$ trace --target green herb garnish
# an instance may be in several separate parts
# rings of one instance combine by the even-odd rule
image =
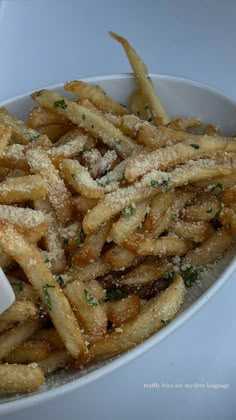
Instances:
[[[213,219],[216,220],[218,220],[220,216],[223,209],[222,205],[216,212]]]
[[[166,274],[165,272],[164,279],[168,280],[169,285],[172,284],[174,279],[175,273],[174,271],[168,271]]]
[[[205,212],[209,214],[212,213],[213,209],[212,207],[210,208]]]
[[[33,141],[39,140],[37,139],[41,136],[38,134],[36,135],[32,135],[30,138],[30,142],[35,142]]]
[[[151,180],[150,185],[152,185],[150,186],[154,188],[158,185],[158,181],[156,180]]]
[[[69,238],[63,237],[62,239],[64,244],[67,245],[69,244]]]
[[[145,110],[149,109],[149,105],[147,104],[145,104],[144,109]]]
[[[189,145],[195,149],[199,149],[201,147],[199,145],[195,144],[191,144]]]
[[[169,177],[164,179],[163,179],[161,183],[162,186],[165,192],[167,192],[169,187],[170,178]]]
[[[85,120],[85,114],[82,114],[82,119]]]
[[[222,196],[223,192],[223,188],[224,189],[222,184],[220,183],[218,183],[214,185],[210,190],[211,192],[215,192],[215,195],[218,200],[221,201]]]
[[[67,104],[66,104],[64,99],[60,100],[59,100],[55,102],[54,103],[54,107],[57,108],[62,108],[64,110],[68,107]]]
[[[109,302],[115,300],[124,296],[124,292],[122,290],[116,289],[106,289],[106,296],[104,300],[105,302]]]
[[[87,300],[90,305],[95,307],[98,306],[98,302],[97,301],[90,293],[87,289],[84,289],[84,293]]]
[[[48,289],[52,288],[56,288],[55,287],[54,285],[46,284],[45,284],[42,289],[43,289],[43,293],[48,306],[49,310],[52,310],[52,304],[50,295]]]
[[[161,322],[165,325],[167,325],[170,321],[171,320],[165,319],[161,319]]]
[[[133,206],[125,208],[124,208],[122,212],[122,216],[123,215],[128,217],[134,215],[136,211],[135,207],[131,207]]]
[[[150,117],[149,117],[147,121],[150,122],[152,122],[152,119],[154,118]]]
[[[64,286],[64,281],[61,275],[57,275],[59,276],[56,276],[56,280],[60,286],[61,287],[63,288]]]
[[[191,266],[190,266],[183,270],[182,271],[182,276],[184,280],[185,285],[189,288],[193,286],[196,281],[198,280],[199,274],[198,270]]]

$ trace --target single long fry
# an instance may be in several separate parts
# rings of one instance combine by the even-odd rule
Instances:
[[[38,308],[36,307],[34,303],[28,300],[21,301],[16,300],[5,312],[0,315],[0,326],[2,322],[11,322],[13,323],[20,322],[24,321],[29,318],[33,318],[37,316],[38,312]]]
[[[4,358],[4,362],[10,363],[25,364],[38,362],[41,360],[45,359],[50,353],[50,346],[44,342],[38,343],[31,342],[27,342],[22,345],[19,346],[12,351]]]
[[[83,282],[80,280],[67,284],[64,290],[65,294],[73,307],[74,308],[76,317],[83,326],[85,328],[85,332],[95,336],[104,336],[106,332],[107,323],[107,319],[105,311],[99,303],[97,299],[93,296],[93,292],[90,288],[89,282],[87,283]]]
[[[148,210],[149,206],[149,199],[147,199],[142,202],[138,203],[136,206],[132,206],[124,209],[121,216],[117,222],[113,224],[110,235],[111,239],[118,245],[122,245],[125,242],[126,238],[130,236],[142,223]]]
[[[113,327],[118,327],[131,320],[135,318],[139,313],[141,308],[140,299],[137,295],[129,295],[128,297],[120,299],[120,300],[112,302],[107,303],[105,308],[107,316],[110,322],[112,322]]]
[[[12,134],[17,143],[24,144],[28,144],[32,142],[38,141],[42,141],[43,140],[49,147],[51,144],[49,140],[46,136],[41,135],[35,130],[26,126],[22,121],[18,120],[14,117],[4,108],[0,108],[0,121],[5,123],[10,126],[12,130]]]
[[[112,269],[110,265],[104,261],[98,258],[98,260],[82,268],[75,266],[73,266],[73,268],[69,274],[68,272],[68,282],[71,282],[75,280],[80,280],[85,282],[88,281],[92,281],[98,277],[104,276],[106,274]]]
[[[163,255],[167,256],[184,255],[192,248],[192,243],[191,241],[176,237],[162,237],[158,239],[148,238],[141,234],[135,233],[133,236],[126,240],[125,245],[126,247],[137,255],[143,256],[148,255],[159,255],[163,256]]]
[[[81,165],[77,160],[66,159],[61,162],[60,169],[63,175],[66,180],[72,187],[76,192],[80,193],[84,196],[88,198],[100,198],[104,196],[104,191],[102,187],[98,185],[96,181],[92,179],[92,178],[87,169]]]
[[[103,259],[105,263],[109,264],[110,267],[115,270],[123,270],[136,262],[136,255],[128,249],[122,248],[118,245],[114,245],[114,246],[103,254]]]
[[[78,81],[66,82],[64,86],[64,89],[72,92],[77,95],[81,98],[85,98],[91,100],[95,105],[99,109],[105,113],[108,112],[117,115],[123,115],[128,113],[127,109],[111,98],[102,90],[100,86],[96,85],[97,86],[90,85],[82,81]]]
[[[83,222],[83,226],[85,233],[89,233],[98,229],[99,226],[117,214],[125,208],[131,206],[132,203],[137,203],[162,191],[184,185],[198,180],[209,179],[221,174],[229,174],[235,173],[236,169],[231,163],[227,166],[218,165],[213,163],[209,159],[209,161],[198,162],[194,164],[186,165],[175,169],[171,172],[167,173],[168,172],[153,171],[146,175],[138,182],[125,188],[119,189],[117,191],[107,194],[105,198],[98,203],[89,213],[85,215]]]
[[[124,136],[120,130],[116,128],[103,117],[82,106],[63,97],[55,92],[46,90],[42,90],[34,93],[32,96],[39,104],[46,107],[46,108],[53,109],[60,115],[64,116],[75,124],[78,125],[93,135],[101,140],[110,147],[116,150],[119,155],[125,158],[132,154],[133,151],[137,149],[137,147],[129,137]]]
[[[160,124],[164,125],[168,124],[170,120],[169,117],[161,103],[159,98],[156,93],[150,78],[148,75],[148,71],[146,66],[136,52],[131,46],[128,41],[124,38],[118,35],[113,32],[109,32],[110,35],[123,46],[134,72],[141,91],[149,106],[152,112],[154,122],[158,125]]]
[[[218,257],[223,254],[224,251],[229,248],[232,243],[233,238],[223,227],[215,232],[212,236],[196,248],[188,253],[183,260],[183,265],[196,267],[201,266],[205,266],[214,261]]]
[[[12,328],[8,331],[0,335],[0,360],[7,356],[12,350],[22,344],[30,338],[42,325],[42,321],[38,319],[29,319],[24,322],[20,323]]]
[[[23,269],[32,285],[38,293],[42,301],[47,309],[54,324],[68,351],[76,358],[82,353],[86,351],[85,343],[78,325],[72,310],[58,283],[54,279],[51,273],[45,265],[39,252],[34,246],[26,242],[23,236],[21,235],[10,225],[1,224],[0,235],[0,242],[7,253],[9,253],[18,263]]]
[[[126,351],[138,344],[163,327],[167,321],[171,320],[176,314],[184,300],[185,292],[185,288],[183,280],[180,276],[176,276],[174,282],[160,295],[149,300],[149,302],[142,306],[141,312],[137,316],[137,317],[123,325],[123,327],[118,331],[113,332],[102,341],[94,344],[89,351],[90,360],[97,359],[102,357],[115,355],[115,354]]]
[[[27,160],[29,164],[32,171],[40,174],[45,181],[46,186],[49,200],[56,213],[59,220],[65,222],[70,219],[72,210],[70,201],[71,195],[60,176],[59,171],[56,169],[47,155],[43,150],[33,149],[26,153]]]
[[[40,175],[30,175],[21,177],[13,178],[9,178],[5,180],[0,183],[0,204],[6,204],[19,203],[17,202],[32,200],[45,197],[47,193],[45,182]]]
[[[95,232],[91,234],[86,236],[85,240],[78,249],[75,253],[73,257],[73,262],[75,265],[82,266],[88,265],[88,264],[97,260],[100,255],[102,251],[103,246],[106,241],[112,226],[112,219],[105,224],[105,225],[101,227]]]
[[[225,141],[218,138],[207,136],[200,137],[196,135],[194,139],[188,140],[194,142],[190,144],[181,143],[154,151],[148,154],[143,155],[141,154],[132,159],[128,164],[125,170],[125,177],[131,182],[135,181],[137,178],[154,169],[162,170],[180,163],[183,163],[191,159],[207,156],[219,151],[226,152],[236,151],[236,141]]]
[[[163,258],[160,259],[156,258],[153,260],[147,259],[142,263],[135,267],[130,271],[122,276],[118,279],[118,283],[122,286],[126,286],[131,288],[136,287],[138,288],[142,286],[147,286],[151,284],[155,281],[161,278],[166,272],[170,270],[172,264]]]
[[[53,352],[46,358],[45,359],[38,362],[39,367],[41,368],[45,375],[48,375],[52,373],[69,365],[73,360],[70,354],[65,351],[66,350],[60,350],[62,351],[57,351]]]
[[[26,392],[31,392],[35,391],[40,388],[40,387],[44,382],[44,375],[42,369],[36,365],[30,365],[28,366],[24,365],[20,365],[2,364],[0,367],[0,391],[6,391],[11,392],[11,391],[23,393]]]
[[[199,242],[204,242],[210,235],[214,233],[214,230],[210,224],[204,221],[198,221],[194,223],[187,223],[186,221],[182,220],[176,220],[178,221],[173,221],[170,226],[170,231],[174,233],[180,237],[191,240],[198,243]]]

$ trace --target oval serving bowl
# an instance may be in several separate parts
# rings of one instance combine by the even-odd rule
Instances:
[[[134,359],[159,343],[178,328],[191,317],[205,304],[209,301],[228,279],[236,268],[235,252],[236,246],[234,246],[220,260],[214,264],[214,268],[206,272],[201,281],[188,290],[185,302],[180,312],[172,322],[144,342],[128,352],[111,359],[97,363],[78,371],[59,371],[48,378],[45,384],[38,393],[20,395],[0,394],[0,414],[7,413],[41,402],[83,386],[116,369]],[[166,110],[171,117],[190,117],[218,126],[224,135],[231,135],[236,133],[236,101],[211,87],[188,80],[170,76],[150,75]],[[127,74],[95,77],[83,80],[92,84],[98,84],[112,97],[122,103],[127,104],[130,96],[136,86],[133,75]],[[34,103],[30,97],[30,92],[0,103],[0,106],[5,106],[19,119],[25,120]],[[48,87],[66,96],[71,96],[63,90],[63,84]]]

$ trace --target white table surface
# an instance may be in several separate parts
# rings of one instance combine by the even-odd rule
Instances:
[[[177,75],[210,84],[236,97],[236,55],[235,51],[236,37],[236,2],[232,0],[166,0],[160,1],[140,0],[93,0],[0,0],[0,100],[43,86],[69,79],[130,71],[127,60],[120,47],[107,36],[107,31],[111,29],[127,36],[140,53],[148,65],[150,72]],[[227,420],[236,418],[236,330],[235,326],[236,306],[236,287],[234,275],[206,307],[180,329],[158,346],[128,365],[77,391],[24,410],[4,416],[5,420],[79,419],[86,420],[111,418],[115,420],[136,419],[202,419]],[[144,389],[144,383],[155,383],[163,384],[205,384],[205,389]],[[229,384],[226,390],[206,389],[206,383]]]

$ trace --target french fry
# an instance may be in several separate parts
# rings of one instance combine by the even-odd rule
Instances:
[[[204,195],[203,193],[202,197],[198,197],[197,202],[197,203],[191,205],[185,208],[183,212],[183,217],[188,221],[194,222],[203,221],[209,221],[215,218],[215,216],[222,205],[219,202],[215,196],[211,195]]]
[[[51,273],[45,265],[39,252],[35,247],[25,241],[25,240],[11,225],[1,224],[0,235],[0,242],[7,253],[9,253],[18,263],[22,268],[33,286],[37,292],[48,311],[53,322],[68,351],[76,358],[82,353],[86,351],[84,340],[72,310],[58,283],[54,279]]]
[[[42,135],[44,135],[53,143],[55,143],[70,130],[72,126],[69,124],[63,124],[65,125],[57,124],[51,124],[53,125],[43,126],[38,128],[38,132]]]
[[[30,319],[18,324],[9,330],[5,332],[0,335],[0,361],[4,358],[15,348],[27,341],[42,325],[42,320],[36,319]]]
[[[29,301],[29,300],[33,302],[37,305],[39,302],[39,298],[37,294],[30,284],[26,283],[26,282],[19,278],[17,278],[11,275],[7,275],[9,281],[13,289],[16,296],[16,300],[19,301]]]
[[[40,175],[30,175],[16,178],[9,178],[5,180],[0,183],[0,204],[6,204],[19,203],[17,202],[32,200],[45,197],[47,193],[45,182]]]
[[[7,146],[10,141],[12,133],[11,127],[8,125],[4,123],[1,123],[0,128],[0,156],[2,156]]]
[[[68,100],[55,92],[44,90],[35,92],[32,96],[39,104],[46,107],[46,108],[53,109],[60,115],[64,116],[72,122],[90,133],[101,140],[110,147],[116,150],[118,154],[124,158],[132,154],[137,147],[130,138],[124,136],[120,130],[116,128],[103,117],[76,103]]]
[[[76,317],[83,326],[86,332],[97,337],[101,337],[105,335],[106,331],[107,323],[107,319],[106,314],[104,310],[92,293],[89,282],[87,283],[78,280],[67,284],[64,290],[65,294],[73,307],[75,312]]]
[[[104,196],[104,191],[102,187],[98,185],[96,181],[92,179],[92,178],[87,169],[81,165],[78,161],[69,159],[64,159],[60,165],[60,169],[64,177],[69,185],[77,192],[88,198],[100,198]]]
[[[181,143],[154,151],[148,154],[141,154],[137,156],[129,162],[125,170],[125,176],[128,181],[132,182],[146,173],[154,169],[163,170],[167,168],[187,161],[191,159],[207,156],[219,151],[225,152],[236,151],[236,141],[230,141],[220,140],[219,138],[203,136],[203,138],[197,139],[201,136],[195,136],[195,138],[189,141],[195,141],[191,144]]]
[[[230,164],[226,166],[214,164],[210,160],[201,162],[200,159],[197,163],[191,164],[187,164],[175,169],[171,172],[162,172],[153,170],[153,171],[146,175],[137,183],[122,189],[118,189],[117,191],[107,194],[104,199],[99,201],[97,205],[88,213],[85,216],[83,222],[83,228],[86,234],[97,230],[99,226],[117,214],[125,208],[131,206],[132,203],[137,203],[147,198],[151,197],[164,190],[164,191],[193,182],[198,180],[209,179],[221,174],[223,175],[235,173],[236,169]]]
[[[176,220],[178,221],[173,221],[170,226],[169,230],[179,236],[185,239],[188,239],[194,242],[198,243],[203,242],[214,233],[214,229],[212,227],[208,222],[202,221],[198,221],[194,223],[187,223],[186,221],[182,220]]]
[[[24,151],[26,147],[20,144],[11,144],[5,149],[3,154],[0,157],[0,164],[5,167],[11,169],[18,169],[26,171],[29,171],[29,166],[26,159]]]
[[[222,195],[222,201],[226,204],[231,204],[236,202],[236,185],[225,190]]]
[[[145,121],[146,120],[150,122],[152,121],[152,114],[149,108],[149,106],[146,102],[145,97],[144,97],[139,89],[138,89],[132,93],[130,100],[130,108],[131,114],[133,114],[137,115],[140,119]]]
[[[97,261],[94,262],[82,268],[81,268],[77,266],[73,266],[72,269],[68,275],[69,279],[68,278],[68,282],[71,282],[75,280],[80,280],[84,282],[89,281],[91,281],[108,273],[112,269],[110,265],[101,259],[98,258]]]
[[[111,239],[118,245],[122,246],[128,236],[129,237],[141,225],[144,219],[149,207],[149,199],[144,200],[144,201],[130,207],[124,209],[118,221],[113,224],[110,235]]]
[[[165,193],[157,194],[152,200],[150,207],[150,211],[148,212],[147,217],[143,226],[143,230],[155,233],[156,236],[159,236],[166,228],[169,224],[169,220],[171,220],[172,210],[171,205],[175,197],[174,192],[167,192]],[[164,219],[165,216],[166,222]]]
[[[106,313],[109,320],[111,322],[113,327],[117,327],[121,326],[125,323],[135,318],[139,313],[141,308],[140,299],[137,295],[129,295],[128,297],[112,302],[107,303],[106,306]]]
[[[162,237],[157,239],[153,238],[149,238],[142,234],[137,233],[125,241],[125,246],[137,255],[141,256],[152,255],[168,256],[172,256],[179,255],[177,256],[185,255],[192,247],[192,242],[188,240],[176,237]]]
[[[171,263],[167,260],[163,258],[160,259],[156,258],[153,260],[147,259],[142,263],[137,266],[127,273],[121,276],[118,280],[118,284],[125,287],[130,288],[134,287],[139,288],[143,286],[149,286],[155,281],[161,278],[167,272],[171,269]]]
[[[48,226],[48,221],[46,217],[42,212],[33,210],[28,208],[23,208],[12,206],[0,205],[0,221],[3,222],[14,224],[17,229],[22,233],[26,234],[29,241],[33,242],[37,242],[45,233]]]
[[[0,315],[0,326],[5,322],[9,322],[13,323],[20,322],[24,321],[29,318],[33,318],[37,317],[38,313],[38,309],[33,302],[32,302],[28,300],[20,301],[22,300],[16,300],[5,312]]]
[[[122,327],[119,331],[115,331],[108,335],[107,335],[105,339],[93,345],[89,351],[90,361],[96,359],[117,354],[118,353],[126,351],[143,341],[164,326],[166,322],[172,320],[180,308],[186,292],[183,280],[180,276],[176,276],[174,282],[165,291],[149,300],[146,304],[142,306],[141,311],[136,317],[125,324]]]
[[[101,227],[95,232],[91,234],[87,235],[84,241],[79,248],[75,253],[73,257],[73,265],[77,265],[82,267],[88,264],[97,260],[100,255],[102,251],[103,246],[106,241],[112,226],[112,219],[105,224],[105,225]]]
[[[18,364],[25,364],[38,362],[41,360],[45,359],[50,353],[50,346],[48,345],[44,342],[40,343],[27,342],[19,346],[12,351],[4,358],[4,362]]]
[[[211,124],[207,124],[205,127],[204,132],[205,134],[215,136],[213,135],[218,136],[219,134],[219,128]]]
[[[72,198],[72,203],[76,210],[84,215],[86,214],[88,210],[90,210],[98,203],[98,199],[90,198],[78,195],[78,196]]]
[[[131,46],[126,39],[118,35],[113,32],[109,32],[110,35],[123,46],[136,77],[140,90],[151,110],[155,124],[159,125],[160,124],[164,125],[168,124],[170,120],[168,115],[163,107],[159,98],[156,93],[151,80],[148,75],[148,71],[146,66],[136,52]]]
[[[85,98],[91,100],[95,105],[99,109],[105,113],[108,112],[112,114],[119,115],[123,115],[128,113],[127,109],[114,100],[108,96],[106,94],[98,85],[94,86],[84,82],[80,81],[74,81],[70,82],[65,82],[64,89],[72,92],[77,95],[81,98]]]
[[[38,362],[39,367],[40,367],[46,376],[54,372],[67,366],[73,361],[73,360],[70,354],[65,351],[61,350],[63,351],[55,351],[50,354],[47,358]]]
[[[186,256],[183,260],[183,265],[196,267],[201,266],[205,266],[212,262],[224,252],[228,248],[229,248],[232,242],[232,237],[223,227],[215,232],[212,236],[193,250],[188,252]]]
[[[28,119],[28,123],[29,127],[30,127],[37,130],[39,127],[53,125],[58,124],[62,125],[66,123],[67,121],[66,119],[54,112],[45,108],[43,108],[39,106],[37,106],[32,109],[29,114]]]
[[[189,128],[198,127],[202,125],[201,121],[199,120],[194,119],[190,118],[177,118],[179,119],[172,120],[168,125],[168,127],[173,129],[176,130],[183,131],[187,131]],[[212,134],[209,132],[205,132],[205,134]]]
[[[64,350],[65,348],[61,339],[55,328],[51,327],[52,328],[43,328],[39,330],[31,337],[30,342],[32,343],[36,343],[36,345],[40,343],[46,343],[47,346],[48,344],[50,348],[54,350]]]
[[[60,163],[63,159],[66,159],[76,157],[84,150],[94,145],[92,144],[95,143],[90,141],[88,136],[84,135],[79,135],[81,136],[76,137],[73,139],[64,144],[56,146],[52,148],[48,151],[48,154],[55,166],[58,167]]]
[[[112,269],[115,270],[125,270],[128,266],[133,265],[136,261],[136,255],[132,252],[127,249],[121,247],[117,245],[114,245],[114,246],[103,254],[103,259],[105,263],[109,264]]]
[[[56,169],[47,155],[43,150],[38,150],[30,150],[26,153],[26,157],[32,171],[37,173],[41,175],[42,179],[44,179],[46,186],[49,200],[58,217],[59,221],[64,222],[68,221],[70,219],[72,211],[70,200],[71,199],[71,195],[60,176],[59,171]]]
[[[39,141],[43,140],[49,147],[51,144],[49,140],[46,136],[41,135],[35,130],[26,126],[22,121],[18,120],[14,117],[4,108],[0,108],[0,119],[1,123],[4,123],[10,126],[12,130],[12,133],[13,137],[17,143],[24,144],[28,144],[32,142]]]
[[[113,150],[109,150],[102,156],[99,150],[97,149],[93,149],[89,151],[85,151],[82,156],[83,160],[84,163],[85,161],[85,166],[88,168],[89,172],[93,178],[101,177],[103,174],[108,172],[117,159],[117,155],[115,151]]]
[[[40,387],[44,382],[44,375],[42,369],[36,365],[30,365],[28,366],[24,365],[6,364],[2,364],[0,367],[0,390],[10,392],[12,391],[20,393],[31,392],[35,391],[40,388]]]

